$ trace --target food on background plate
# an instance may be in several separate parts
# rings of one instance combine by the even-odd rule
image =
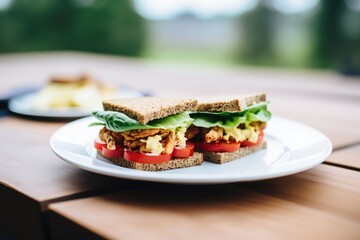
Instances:
[[[118,165],[129,168],[147,171],[156,171],[189,167],[200,165],[203,161],[203,154],[194,151],[194,144],[186,141],[185,135],[187,128],[191,125],[193,121],[188,112],[197,110],[197,101],[192,99],[171,99],[152,97],[144,97],[142,98],[127,98],[103,101],[104,111],[97,111],[92,114],[101,122],[94,122],[91,126],[100,125],[104,127],[99,131],[99,135],[93,144],[99,153],[112,162]]]
[[[53,109],[81,108],[88,109],[101,108],[101,104],[99,104],[104,98],[113,98],[117,92],[117,88],[110,87],[100,83],[90,76],[88,75],[79,75],[77,76],[54,76],[49,81],[36,95],[33,103],[33,107],[40,110]]]
[[[270,120],[271,114],[267,109],[266,95],[262,93],[246,95],[234,98],[229,97],[221,98],[210,98],[198,99],[197,111],[190,114],[190,117],[194,119],[191,126],[188,129],[185,136],[188,140],[195,143],[195,150],[204,153],[204,160],[220,164],[235,160],[260,150],[266,148],[266,142],[264,138],[264,130],[268,121]]]

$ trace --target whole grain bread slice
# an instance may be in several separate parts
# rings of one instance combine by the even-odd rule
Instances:
[[[124,167],[138,170],[149,171],[158,171],[174,169],[181,168],[190,167],[200,165],[203,163],[203,155],[202,153],[194,152],[193,156],[192,156],[188,158],[176,158],[164,163],[153,164],[145,163],[139,163],[126,160],[123,158],[106,158],[117,165]]]
[[[258,103],[266,101],[266,93],[254,93],[250,94],[235,96],[218,97],[206,98],[198,98],[198,103],[197,112],[233,112],[241,111],[245,110],[248,106]]]
[[[158,119],[170,115],[186,111],[192,111],[196,110],[197,104],[197,100],[193,99],[182,99],[170,98],[148,97],[140,97],[138,98],[123,98],[107,100],[103,100],[103,106],[104,110],[109,111],[116,111],[121,112],[143,124],[147,124],[150,120]]]
[[[249,147],[240,147],[240,149],[234,152],[203,152],[205,162],[206,161],[212,162],[216,163],[221,164],[229,162],[239,158],[243,157],[261,150],[262,149],[266,148],[266,142],[264,141],[259,144],[255,146]]]

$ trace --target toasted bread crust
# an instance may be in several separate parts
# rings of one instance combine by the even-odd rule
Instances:
[[[255,103],[263,102],[266,101],[266,94],[264,93],[253,93],[255,94],[251,94],[233,97],[229,97],[207,98],[199,98],[198,100],[198,104],[197,111],[202,112],[232,112],[241,111],[245,110],[245,108]]]
[[[120,166],[133,169],[147,171],[158,171],[174,169],[181,168],[190,167],[194,166],[201,165],[203,161],[203,155],[202,153],[194,152],[193,156],[192,156],[188,158],[176,158],[164,163],[153,164],[143,163],[138,163],[126,160],[123,158],[106,158],[110,161]]]
[[[251,147],[242,147],[238,150],[234,152],[203,152],[204,156],[204,160],[207,161],[216,163],[221,164],[229,162],[234,160],[248,155],[261,150],[262,149],[266,148],[266,142],[264,141],[258,145]]]
[[[91,76],[84,74],[76,76],[69,76],[57,75],[52,77],[49,82],[52,83],[60,84],[65,85],[72,84],[83,85],[91,83],[95,82],[94,81],[91,77]]]
[[[187,111],[192,111],[196,110],[197,100],[193,99],[176,99],[153,97],[144,97],[140,98],[126,98],[110,100],[103,100],[103,107],[105,111],[116,111],[121,112],[143,124],[147,124],[150,120],[158,119],[170,115]]]

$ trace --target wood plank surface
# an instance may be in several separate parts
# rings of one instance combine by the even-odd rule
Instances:
[[[356,126],[360,121],[360,101],[352,100],[345,98],[333,98],[326,96],[307,96],[305,93],[301,94],[281,93],[283,94],[271,95],[269,97],[270,103],[269,107],[274,115],[285,117],[308,125],[317,129],[325,134],[331,141],[334,149],[336,149],[360,142],[360,128],[350,127],[348,126]]]
[[[332,153],[326,161],[328,163],[333,164],[340,167],[345,167],[353,169],[359,171],[360,169],[360,144],[357,145],[348,147],[336,151]]]
[[[360,172],[349,170],[322,164],[315,168],[301,173],[286,177],[251,183],[246,186],[253,190],[302,205],[323,211],[328,213],[355,221],[360,223],[360,208],[358,204],[360,201]]]
[[[81,170],[59,159],[51,150],[49,144],[50,135],[65,123],[30,121],[30,120],[11,117],[0,118],[0,139],[1,143],[0,172],[0,183],[4,184],[9,187],[39,202],[47,202],[59,198],[63,200],[74,195],[109,188],[115,188],[128,183],[127,181],[95,174]]]
[[[330,71],[313,71],[297,69],[246,67],[242,66],[225,68],[200,65],[184,65],[150,62],[139,59],[75,52],[57,52],[59,53],[16,54],[0,55],[0,75],[13,81],[4,81],[2,84],[4,88],[0,89],[0,93],[27,84],[45,84],[49,77],[55,74],[75,74],[87,72],[96,76],[105,82],[121,84],[141,90],[147,91],[151,90],[155,95],[170,96],[174,94],[181,96],[214,95],[253,91],[261,91],[265,89],[271,92],[305,92],[311,95],[318,95],[329,96],[333,98],[345,97],[355,98],[359,101],[360,96],[359,87],[359,77],[345,77]]]
[[[49,144],[49,140],[52,133],[65,123],[35,121],[12,117],[2,117],[0,120],[0,154],[0,229],[6,232],[17,239],[46,239],[46,228],[43,221],[42,212],[47,208],[47,204],[53,202],[62,201],[117,191],[118,189],[134,187],[136,183],[120,179],[108,177],[84,171],[68,164],[58,158],[51,150]]]
[[[158,184],[120,193],[60,203],[51,204],[50,227],[51,231],[58,232],[59,228],[68,233],[60,224],[53,224],[52,219],[61,218],[76,224],[86,230],[107,239],[186,239],[190,237],[194,239],[358,239],[360,235],[359,223],[360,179],[360,172],[343,169],[338,175],[335,167],[323,165],[307,172],[272,180],[255,183],[241,183],[212,186],[189,186]],[[53,235],[53,239],[60,239]]]
[[[359,237],[359,232],[354,227],[359,221],[359,207],[354,205],[359,199],[359,147],[355,145],[360,143],[360,128],[355,127],[360,121],[360,79],[344,77],[328,71],[289,70],[245,67],[231,68],[213,68],[206,66],[175,65],[142,61],[137,59],[71,52],[11,55],[0,55],[0,77],[1,81],[0,96],[4,96],[13,90],[27,86],[40,86],[46,83],[50,77],[56,74],[72,74],[89,73],[104,82],[118,86],[124,86],[165,97],[190,97],[224,95],[251,92],[266,92],[271,103],[269,108],[275,115],[292,119],[314,127],[328,136],[335,150],[327,161],[337,166],[320,166],[313,170],[284,178],[248,184],[243,183],[220,186],[205,186],[145,185],[144,190],[122,191],[135,186],[134,182],[93,174],[69,165],[56,157],[49,147],[49,139],[53,132],[67,122],[40,121],[16,116],[0,117],[0,204],[0,228],[6,223],[19,238],[40,239],[47,238],[47,220],[43,214],[49,203],[62,202],[66,200],[81,199],[52,205],[50,218],[82,232],[81,236],[110,238],[117,236],[133,239],[143,238],[149,234],[158,235],[163,238],[185,238],[192,234],[216,238],[236,237],[255,238],[291,238],[295,235],[304,238],[323,238],[324,234],[330,239],[354,239]],[[63,233],[60,225],[52,224],[55,239]],[[16,231],[25,222],[29,224],[26,231]],[[143,223],[141,232],[136,229],[136,222]],[[102,194],[118,192],[118,193],[101,197]],[[106,225],[113,227],[105,232]],[[94,206],[104,206],[104,211]],[[283,228],[287,222],[289,228]],[[22,216],[22,221],[15,221]],[[353,171],[341,167],[357,170]]]

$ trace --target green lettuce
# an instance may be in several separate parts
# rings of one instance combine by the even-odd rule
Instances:
[[[194,121],[190,117],[188,113],[180,113],[172,115],[159,119],[154,120],[149,122],[145,125],[144,125],[122,113],[113,111],[96,111],[92,114],[101,122],[95,122],[89,125],[92,126],[96,126],[100,125],[104,126],[108,129],[115,132],[122,132],[132,130],[141,130],[154,128],[167,129],[175,129],[179,127],[187,128]]]
[[[217,126],[224,128],[232,128],[237,126],[242,123],[247,123],[255,121],[268,122],[271,118],[271,112],[267,111],[267,106],[268,102],[262,102],[264,103],[255,104],[247,108],[241,112],[194,112],[190,113],[190,117],[194,119],[193,124],[198,127],[210,128]]]

